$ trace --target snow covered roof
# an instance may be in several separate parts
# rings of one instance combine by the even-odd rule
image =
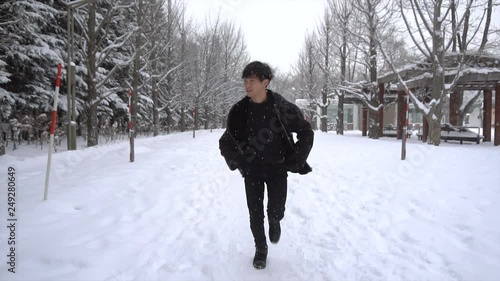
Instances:
[[[457,53],[450,53],[445,56],[445,61],[444,65],[445,73],[445,83],[451,84],[457,74],[460,62],[463,62],[462,68],[460,72],[460,77],[456,86],[457,89],[474,90],[493,89],[500,80],[500,55],[482,52],[472,52],[464,55]],[[399,84],[398,75],[405,81],[409,88],[414,88],[425,87],[431,85],[433,80],[432,67],[432,62],[425,60],[418,63],[408,65],[401,69],[397,73],[391,72],[381,76],[378,79],[378,83],[384,83]]]

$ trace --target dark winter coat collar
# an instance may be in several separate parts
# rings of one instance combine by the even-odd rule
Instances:
[[[248,132],[246,128],[246,125],[248,113],[248,108],[251,101],[250,97],[245,97],[235,104],[235,105],[230,112],[228,118],[228,130],[231,136],[236,143],[239,144],[248,140]],[[294,146],[293,138],[288,128],[288,121],[286,117],[289,102],[281,95],[268,89],[266,90],[268,97],[268,101],[283,128],[284,132],[290,146],[286,147],[288,152],[292,153]]]
[[[245,128],[246,121],[248,109],[248,107],[251,102],[251,98],[247,96],[237,102],[229,114],[228,119],[228,128],[233,135],[238,139],[242,139],[239,137],[243,131],[241,129]],[[284,122],[286,122],[283,117],[286,113],[286,109],[288,101],[284,97],[279,94],[272,91],[273,90],[266,90],[268,101],[273,108],[277,109],[278,118]]]

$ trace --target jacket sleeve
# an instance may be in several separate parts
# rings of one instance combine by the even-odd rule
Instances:
[[[301,166],[305,165],[307,159],[312,148],[314,140],[314,132],[311,127],[310,123],[305,119],[300,109],[294,104],[290,102],[287,112],[287,118],[288,128],[291,133],[296,133],[297,137],[297,141],[295,144],[295,151],[298,163]]]
[[[221,155],[223,156],[228,166],[232,171],[237,169],[240,165],[241,153],[241,148],[238,147],[238,144],[234,138],[235,136],[231,136],[230,126],[234,120],[235,112],[237,109],[237,105],[234,105],[230,110],[227,118],[227,122],[228,126],[223,134],[219,140],[219,147]]]
[[[228,129],[227,128],[219,140],[219,147],[221,155],[225,158],[226,163],[230,169],[230,170],[234,170],[238,168],[239,164],[239,157],[240,153],[238,151],[237,145],[232,138]]]

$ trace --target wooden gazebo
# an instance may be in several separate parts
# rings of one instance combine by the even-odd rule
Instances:
[[[451,125],[458,126],[458,112],[457,91],[464,90],[479,90],[484,92],[483,120],[483,142],[491,142],[491,131],[493,104],[493,90],[495,94],[494,146],[500,145],[500,57],[482,54],[469,54],[464,57],[460,54],[446,55],[445,70],[445,83],[450,84],[455,78],[459,66],[458,61],[464,60],[460,76],[450,95],[450,115],[449,117]],[[384,93],[393,92],[397,93],[398,104],[397,127],[397,138],[402,138],[406,111],[406,94],[396,74],[392,72],[377,79],[379,100],[384,100]],[[432,84],[432,64],[427,61],[418,64],[410,65],[399,71],[398,73],[410,90],[415,90],[423,88],[429,88]],[[367,110],[363,109],[362,132],[366,136],[367,128]],[[428,131],[428,122],[424,117],[423,126],[423,140],[427,139]],[[378,115],[381,132],[382,131],[384,114],[383,110],[379,110]],[[390,89],[386,89],[387,85],[392,85]]]

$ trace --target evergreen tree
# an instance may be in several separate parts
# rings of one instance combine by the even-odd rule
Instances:
[[[57,65],[65,56],[65,31],[61,26],[65,14],[60,5],[51,1],[19,1],[6,1],[0,4],[0,17],[4,23],[0,28],[2,35],[2,44],[0,44],[0,59],[6,63],[5,72],[0,73],[0,84],[2,95],[11,106],[15,105],[17,113],[25,113],[46,112],[51,111]],[[10,115],[14,115],[14,111],[10,111]],[[64,108],[63,104],[59,104]]]

